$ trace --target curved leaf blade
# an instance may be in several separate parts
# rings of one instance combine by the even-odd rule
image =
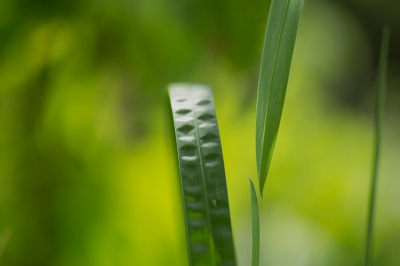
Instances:
[[[272,0],[267,25],[262,56],[257,97],[256,128],[256,153],[258,174],[261,196],[263,195],[263,191],[271,162],[280,122],[286,91],[292,58],[297,32],[299,22],[304,0]]]
[[[186,227],[188,252],[190,265],[236,265],[236,260],[233,241],[226,181],[219,133],[211,90],[208,86],[199,84],[171,84],[168,89],[173,116],[177,148]]]

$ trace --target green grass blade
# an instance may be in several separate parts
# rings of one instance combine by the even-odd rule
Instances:
[[[380,55],[378,70],[378,86],[376,99],[374,131],[374,149],[370,190],[370,196],[368,210],[367,231],[365,253],[365,266],[369,266],[373,265],[373,250],[375,206],[376,198],[377,182],[378,168],[380,156],[381,142],[381,136],[384,101],[385,96],[387,73],[387,64],[389,47],[390,33],[390,28],[386,25],[383,31]]]
[[[251,194],[251,198],[252,220],[252,260],[251,265],[254,266],[259,266],[259,262],[260,242],[260,233],[259,218],[259,214],[257,198],[256,191],[253,183],[251,179],[249,178]]]
[[[171,84],[168,89],[173,116],[181,182],[189,259],[189,265],[199,266],[224,265],[236,265],[236,258],[234,249],[227,190],[225,174],[219,133],[211,90],[208,86],[200,84]]]
[[[262,197],[264,187],[271,162],[281,117],[288,80],[297,31],[304,0],[272,0],[267,25],[262,56],[257,97],[256,130],[256,152],[258,175],[261,195]]]

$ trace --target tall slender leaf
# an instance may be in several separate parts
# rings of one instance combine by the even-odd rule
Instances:
[[[217,122],[211,90],[208,86],[199,84],[173,84],[168,87],[173,116],[177,148],[182,191],[189,258],[189,264],[194,266],[229,265],[236,265],[236,261],[234,249],[224,165]]]
[[[297,31],[304,0],[272,0],[267,25],[262,56],[257,97],[256,130],[256,153],[258,174],[261,196],[262,196],[264,187],[271,162],[280,122],[285,96]]]
[[[371,176],[370,195],[368,210],[368,218],[365,254],[365,266],[369,266],[373,265],[373,249],[375,210],[377,183],[381,144],[381,136],[384,101],[385,96],[387,73],[387,63],[390,35],[390,28],[386,25],[383,31],[380,55],[378,70],[378,86],[376,99],[374,131],[374,150],[372,168]]]
[[[255,188],[253,183],[251,179],[249,178],[251,194],[251,198],[252,220],[252,260],[251,265],[254,266],[259,266],[259,262],[260,242],[260,233],[259,218],[259,214],[257,197]]]

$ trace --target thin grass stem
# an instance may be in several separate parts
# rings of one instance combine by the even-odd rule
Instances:
[[[377,179],[378,173],[381,148],[381,138],[383,111],[387,73],[387,61],[390,36],[390,28],[386,25],[383,31],[380,55],[378,70],[378,85],[375,110],[374,133],[374,150],[371,177],[370,191],[367,222],[367,230],[364,266],[373,266],[373,254],[374,234],[374,230],[376,206]]]
[[[254,185],[251,179],[249,178],[251,194],[251,199],[252,221],[252,260],[251,265],[254,266],[259,266],[259,262],[260,242],[260,234],[259,215],[258,204],[256,192]]]

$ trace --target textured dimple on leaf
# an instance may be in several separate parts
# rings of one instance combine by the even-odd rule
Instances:
[[[175,101],[180,102],[184,102],[188,100],[185,98],[180,98]]]
[[[208,113],[204,113],[197,118],[200,120],[204,120],[202,121],[209,120],[215,118],[215,116],[211,114]]]
[[[200,101],[195,105],[201,106],[204,106],[209,104],[212,102],[209,100],[204,99]]]
[[[188,170],[192,171],[199,170],[200,166],[197,162],[196,164],[196,161],[188,161],[187,164],[184,165],[183,167],[184,167]]]
[[[223,227],[219,227],[218,229],[219,233],[219,237],[222,241],[225,238],[230,237],[232,236],[232,232],[229,230],[225,230],[227,229]],[[222,246],[221,248],[223,248]],[[229,247],[228,248],[229,250]]]
[[[203,228],[206,224],[206,223],[205,219],[189,219],[189,226],[197,229],[198,228]]]
[[[218,136],[213,133],[209,133],[205,134],[202,138],[201,136],[201,140],[206,141],[204,142],[209,142],[214,141],[218,139]]]
[[[211,162],[216,160],[219,159],[220,155],[219,153],[215,152],[211,153],[210,153],[206,155],[203,157],[206,162]]]
[[[182,146],[181,146],[179,150],[183,151],[184,152],[192,152],[197,150],[197,146],[192,144],[186,144]]]
[[[184,192],[192,196],[195,196],[193,197],[199,196],[203,194],[203,187],[201,185],[195,186],[190,186],[188,185],[184,187]]]
[[[195,163],[191,162],[190,163],[186,162],[182,162],[182,167],[183,175],[182,177],[187,180],[190,181],[196,181],[201,180],[201,178],[200,174],[193,170],[196,170],[197,166]],[[188,167],[187,167],[189,163],[190,164],[194,164],[190,166]]]
[[[204,216],[203,212],[195,211],[191,211],[189,212],[188,213],[188,218],[191,219],[203,219],[204,217]]]
[[[189,109],[178,109],[180,110],[176,111],[176,113],[181,115],[185,115],[193,111]]]
[[[180,132],[184,134],[187,134],[191,132],[194,128],[194,126],[187,124],[186,124],[182,126],[177,129]]]
[[[187,202],[186,205],[189,210],[194,211],[200,211],[204,210],[205,207],[203,201],[195,201],[193,202]]]
[[[210,209],[210,211],[213,217],[228,217],[229,219],[229,211],[226,210],[226,208],[217,208],[219,207]]]
[[[197,253],[206,253],[208,250],[208,246],[207,246],[204,244],[195,244],[194,246],[193,244],[192,251],[192,252]]]
[[[197,201],[197,200],[196,196],[192,195],[189,195],[187,194],[186,193],[185,198],[187,202],[193,202]]]

